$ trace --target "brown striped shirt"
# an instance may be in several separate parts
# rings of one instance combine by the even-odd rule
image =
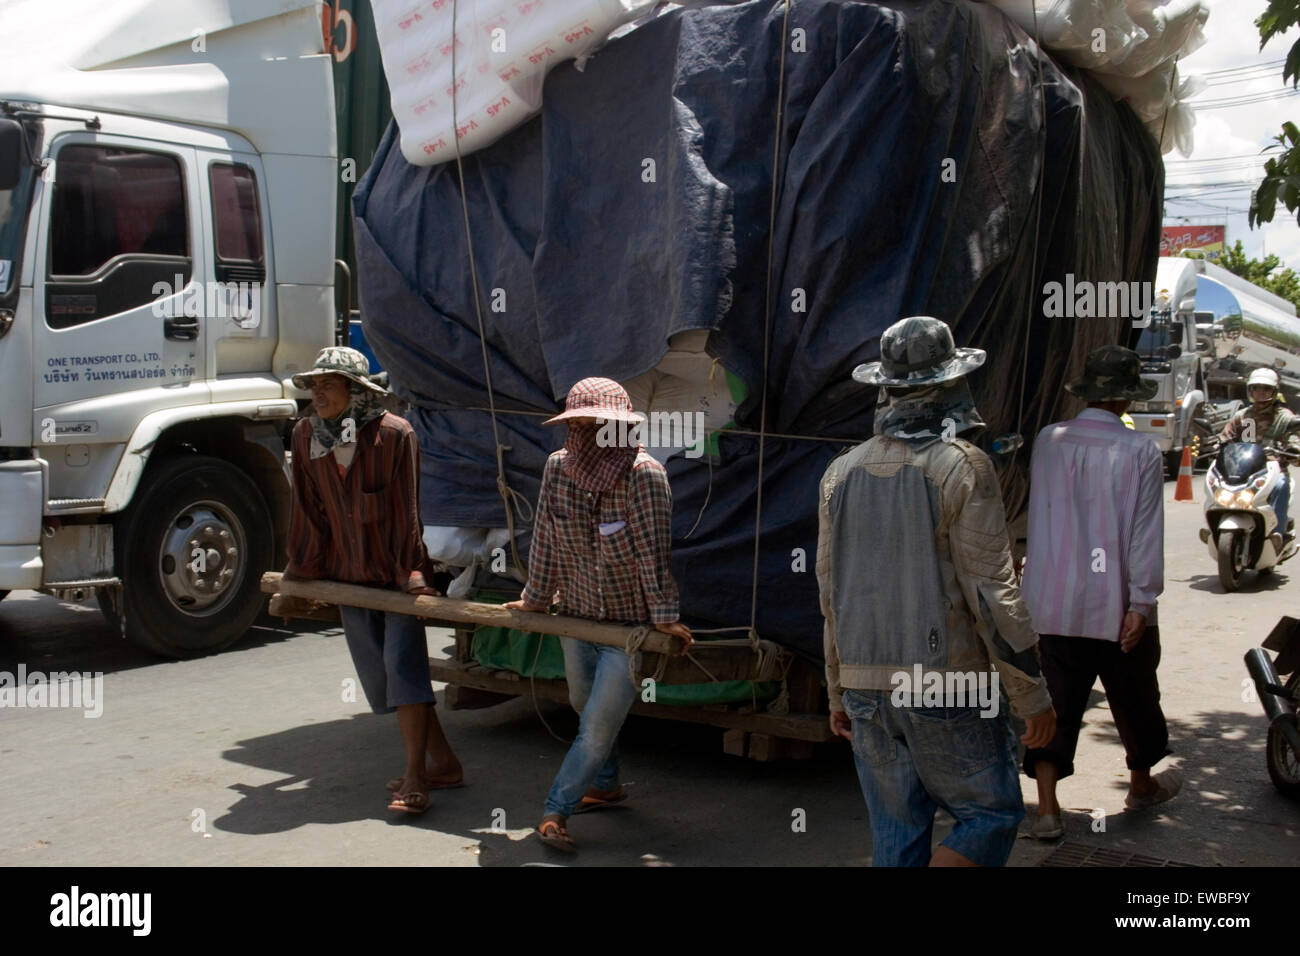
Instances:
[[[359,430],[352,462],[343,475],[333,454],[310,459],[311,424],[305,419],[298,422],[292,436],[293,501],[288,545],[289,559],[287,575],[406,590],[424,586],[423,570],[426,558],[418,506],[418,443],[412,427],[403,419],[388,412]]]

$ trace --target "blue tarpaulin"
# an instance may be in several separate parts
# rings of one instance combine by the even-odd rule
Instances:
[[[1135,116],[1087,78],[1036,55],[1031,41],[995,8],[965,0],[877,3],[804,0],[791,6],[774,232],[769,225],[784,3],[755,0],[734,5],[675,10],[607,44],[579,70],[568,62],[547,75],[541,114],[490,147],[464,158],[464,185],[509,484],[534,501],[545,458],[564,438],[525,413],[554,413],[573,382],[593,374],[626,381],[655,367],[676,331],[710,329],[709,352],[748,386],[748,395],[713,459],[672,459],[675,567],[686,622],[701,627],[749,624],[758,438],[763,369],[768,237],[773,236],[767,430],[791,437],[766,438],[757,624],[760,635],[820,659],[821,623],[814,570],[817,483],[832,455],[871,434],[875,392],[849,380],[854,365],[877,357],[878,335],[902,315],[931,313],[951,323],[958,343],[988,349],[988,362],[970,380],[990,435],[1019,430],[1026,438],[1074,408],[1059,387],[1090,348],[1129,337],[1128,318],[1044,319],[1040,289],[1068,273],[1095,281],[1152,280],[1158,253],[1162,168],[1156,144]],[[362,311],[369,343],[411,411],[422,445],[421,508],[427,525],[504,526],[456,164],[416,168],[403,160],[391,125],[354,195]],[[1028,447],[1001,472],[1008,508],[1024,507]]]

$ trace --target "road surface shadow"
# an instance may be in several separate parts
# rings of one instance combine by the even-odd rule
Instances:
[[[761,763],[721,754],[721,730],[643,717],[630,717],[620,740],[630,805],[572,817],[569,830],[581,849],[577,855],[562,854],[540,844],[530,832],[541,817],[545,795],[568,746],[550,736],[534,715],[532,702],[523,698],[483,711],[442,712],[442,720],[466,770],[466,788],[431,793],[431,809],[419,817],[387,811],[384,782],[399,772],[403,755],[393,715],[358,715],[241,741],[221,756],[232,762],[284,774],[282,779],[260,786],[231,782],[240,799],[212,824],[217,830],[254,835],[284,832],[310,823],[336,824],[385,818],[394,825],[457,835],[478,846],[480,866],[563,865],[861,865],[870,859],[869,828],[849,749],[838,741],[818,746],[812,760]],[[551,728],[568,740],[576,730],[576,716],[566,707],[545,701],[538,704]]]
[[[1260,574],[1256,572],[1245,572],[1236,593],[1270,592],[1286,587],[1289,581],[1288,575],[1280,570],[1275,570],[1269,574]],[[1185,580],[1189,587],[1196,590],[1214,593],[1225,593],[1216,573],[1193,575]]]
[[[0,670],[15,673],[20,662],[30,671],[89,671],[107,674],[155,665],[169,660],[132,646],[105,621],[94,598],[78,602],[65,601],[31,591],[12,593],[0,603]],[[318,622],[272,618],[263,613],[237,643],[221,653],[230,654],[254,649],[305,633],[320,634],[342,633],[323,630]]]
[[[1128,773],[1116,774],[1109,785],[1114,793],[1104,800],[1111,813],[1079,806],[1078,789],[1072,800],[1070,777],[1060,783],[1058,793],[1064,812],[1065,840],[1201,866],[1272,865],[1300,865],[1295,849],[1300,835],[1300,804],[1285,799],[1272,787],[1265,765],[1266,720],[1261,712],[1258,717],[1237,712],[1204,710],[1187,719],[1167,719],[1172,756],[1157,766],[1157,771],[1176,764],[1184,779],[1182,791],[1169,802],[1139,811],[1121,810],[1128,787]],[[1080,739],[1081,754],[1093,733],[1115,735],[1113,721],[1091,720],[1092,732]],[[1029,805],[1031,820],[1037,808]]]

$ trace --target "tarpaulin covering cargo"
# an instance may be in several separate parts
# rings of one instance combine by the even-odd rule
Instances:
[[[867,3],[802,0],[785,13],[781,0],[754,0],[736,5],[675,10],[605,45],[580,71],[568,62],[547,76],[540,115],[464,161],[465,199],[478,272],[486,347],[509,484],[534,502],[545,457],[563,441],[563,430],[541,426],[575,381],[593,374],[627,381],[657,366],[676,332],[709,330],[709,352],[746,387],[732,430],[718,434],[717,455],[668,462],[674,497],[673,561],[686,622],[700,627],[749,625],[761,400],[767,396],[756,628],[761,635],[819,659],[822,626],[814,570],[817,484],[831,456],[871,434],[875,393],[848,378],[855,364],[877,357],[879,333],[904,314],[934,314],[952,323],[958,344],[988,349],[988,361],[970,380],[990,435],[1019,430],[1028,443],[1002,470],[1004,494],[1013,514],[1025,504],[1029,441],[1040,427],[1076,410],[1060,387],[1094,346],[1130,338],[1129,316],[1043,318],[1045,282],[1152,280],[1158,252],[1163,174],[1155,141],[1133,114],[1089,79],[1036,54],[1031,39],[995,7],[962,1]],[[500,528],[504,521],[456,163],[417,168],[405,162],[391,125],[354,197],[363,314],[369,341],[412,411],[422,448],[422,511],[426,524]],[[778,192],[770,231],[774,147],[779,139]],[[784,61],[784,111],[778,138],[777,93]],[[768,235],[774,238],[768,312]],[[771,338],[764,390],[764,334]]]

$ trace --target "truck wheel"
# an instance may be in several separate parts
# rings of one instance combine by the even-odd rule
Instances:
[[[1266,748],[1268,773],[1275,787],[1283,796],[1295,800],[1300,800],[1300,754],[1296,753],[1284,736],[1275,726],[1270,726]],[[1291,676],[1285,688],[1294,695],[1300,687],[1300,671]]]
[[[1218,565],[1218,573],[1221,584],[1225,592],[1233,592],[1238,588],[1244,571],[1246,540],[1245,534],[1238,529],[1220,535],[1217,543]]]
[[[259,490],[247,475],[220,459],[199,455],[188,455],[166,461],[146,475],[127,514],[117,527],[116,556],[122,579],[127,639],[141,648],[166,657],[186,658],[223,650],[243,635],[261,611],[266,599],[259,591],[260,578],[273,561],[273,529],[269,511]],[[103,595],[99,604],[111,626],[120,629],[120,619]]]

